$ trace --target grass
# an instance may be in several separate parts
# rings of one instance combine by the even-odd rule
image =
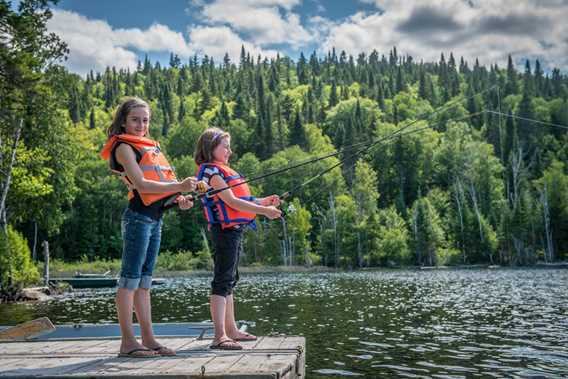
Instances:
[[[175,253],[167,252],[160,252],[155,269],[155,273],[160,275],[173,272],[188,272],[208,270],[212,270],[212,262],[207,251],[202,251],[194,253],[187,251],[182,251]],[[78,261],[68,262],[57,259],[50,260],[50,276],[55,277],[61,277],[72,276],[78,273],[103,274],[110,271],[110,276],[116,276],[120,272],[121,264],[121,259],[105,260],[90,260],[85,256]],[[43,262],[39,262],[38,267],[39,271],[43,273]]]

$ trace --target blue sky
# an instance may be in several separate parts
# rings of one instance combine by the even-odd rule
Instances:
[[[568,12],[568,0],[430,0],[228,0],[96,0],[62,0],[53,8],[54,16],[47,27],[68,43],[71,52],[65,64],[71,71],[84,74],[90,70],[101,71],[107,66],[134,68],[138,60],[147,54],[154,60],[167,64],[170,52],[176,53],[185,61],[195,54],[213,56],[218,63],[226,51],[236,62],[242,45],[254,55],[274,56],[278,53],[297,58],[302,50],[307,55],[314,51],[323,56],[332,46],[355,56],[361,52],[369,53],[374,49],[385,56],[394,45],[402,53],[426,61],[439,60],[440,54],[453,52],[457,59],[462,56],[471,63],[478,58],[482,64],[497,63],[504,67],[508,54],[512,54],[521,71],[525,60],[539,58],[545,69],[558,67],[565,71],[568,67],[568,25],[563,18]]]

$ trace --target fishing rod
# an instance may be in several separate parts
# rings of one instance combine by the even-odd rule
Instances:
[[[525,117],[509,114],[488,109],[484,109],[484,110],[468,115],[458,119],[451,119],[437,123],[436,126],[444,122],[453,121],[459,121],[480,115],[486,113],[494,114],[522,120],[536,123],[551,127],[555,127],[564,129],[568,129],[568,126],[560,124],[542,121]],[[291,190],[280,195],[281,200],[291,196],[300,189],[305,186],[344,163],[348,157],[346,157],[317,175],[305,181]],[[420,132],[430,127],[428,126],[397,135],[402,136]],[[355,158],[358,156],[363,154],[367,149],[362,149],[359,151],[354,153],[350,158]],[[396,137],[392,135],[388,137]],[[310,198],[307,202],[312,198]]]
[[[353,155],[344,158],[337,163],[331,166],[320,173],[281,195],[280,196],[281,200],[287,198],[291,196],[300,189],[304,187],[310,183],[326,174],[342,164],[349,158],[353,159],[371,150],[375,146],[371,146],[355,152]],[[439,125],[446,122],[451,121],[459,121],[480,115],[484,113],[484,111],[480,111],[460,118],[441,121],[433,125],[429,125],[403,133],[395,134],[394,133],[388,136],[387,136],[386,140],[388,140],[424,131],[432,126]]]
[[[458,98],[431,112],[421,114],[414,120],[394,132],[390,135],[380,138],[374,141],[358,143],[344,147],[338,151],[331,153],[289,166],[269,172],[265,174],[228,186],[219,189],[196,193],[191,194],[193,199],[200,199],[213,196],[221,192],[244,184],[253,182],[296,168],[313,163],[339,155],[345,150],[350,149],[354,146],[361,145],[365,147],[355,152],[356,156],[364,152],[369,150],[374,146],[387,140],[395,137],[408,128],[420,121],[425,117],[427,121],[432,118],[435,114],[453,107],[460,102],[468,100],[476,96],[492,90],[498,87],[496,84],[486,89],[471,96],[464,98]],[[166,207],[172,205],[175,201],[175,197],[171,197],[164,205]],[[335,167],[343,163],[346,159],[342,159]]]
[[[494,114],[511,118],[518,119],[544,125],[547,126],[560,128],[564,129],[568,129],[567,125],[558,124],[529,118],[516,115],[512,114],[505,113],[488,109],[487,108],[484,112],[492,114]]]
[[[223,191],[245,184],[258,181],[274,175],[310,164],[342,154],[344,149],[346,150],[356,146],[365,145],[373,143],[375,141],[366,141],[357,143],[343,147],[338,151],[320,156],[317,156],[301,162],[278,169],[269,172],[220,189],[206,191],[206,190],[190,193],[193,199],[200,199],[204,197],[211,197]],[[172,206],[177,196],[172,196],[164,205],[164,207],[168,207]]]

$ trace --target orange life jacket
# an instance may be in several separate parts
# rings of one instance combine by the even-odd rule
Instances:
[[[237,225],[250,225],[254,230],[256,227],[255,220],[256,214],[236,210],[223,202],[219,195],[216,194],[210,197],[204,197],[201,199],[204,206],[204,213],[209,225],[220,223],[223,229],[233,227]],[[197,174],[197,179],[202,180],[205,174],[205,170],[209,167],[216,167],[220,173],[227,186],[232,186],[241,183],[246,179],[237,172],[226,165],[216,163],[204,163],[199,166]],[[247,201],[252,201],[256,198],[252,196],[248,185],[245,183],[226,190],[233,192],[234,196]],[[214,215],[213,210],[218,209],[218,220]]]
[[[177,180],[173,169],[161,151],[159,143],[146,137],[140,137],[127,134],[113,135],[107,142],[101,152],[101,157],[106,160],[109,160],[110,167],[113,173],[120,175],[122,180],[129,187],[128,198],[130,201],[134,196],[134,188],[131,180],[129,180],[123,168],[119,167],[118,163],[112,156],[113,150],[117,143],[126,143],[134,148],[139,158],[138,163],[145,179],[161,182],[174,182]],[[177,194],[176,192],[160,193],[144,193],[138,190],[137,191],[144,205],[148,206],[157,201]]]

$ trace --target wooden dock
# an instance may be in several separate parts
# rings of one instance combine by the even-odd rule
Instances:
[[[257,341],[241,343],[245,349],[238,351],[222,351],[209,349],[211,338],[200,339],[196,337],[160,337],[159,341],[165,345],[176,349],[179,355],[173,357],[137,358],[117,358],[120,339],[100,339],[58,340],[0,343],[0,378],[121,378],[182,378],[186,379],[201,378],[234,379],[247,378],[288,379],[305,378],[305,337],[285,337],[260,337]]]

